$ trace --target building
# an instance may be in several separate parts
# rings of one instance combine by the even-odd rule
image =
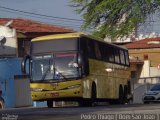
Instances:
[[[160,37],[156,37],[158,38],[147,38],[137,41],[136,41],[129,43],[125,44],[124,46],[129,49],[129,53],[131,61],[131,66],[132,78],[137,78],[137,80],[136,82],[143,82],[145,81],[138,80],[138,78],[152,77],[157,78],[155,77],[160,77]],[[155,81],[151,80],[153,81],[151,82],[157,82]]]
[[[54,34],[69,33],[74,32],[74,30],[54,25],[51,25],[31,20],[19,18],[0,18],[0,25],[3,26],[7,26],[16,30],[17,42],[17,57],[22,57],[27,54],[29,54],[30,43],[31,39],[37,37],[47,35]]]
[[[0,26],[0,58],[9,57],[11,57],[16,56],[17,50],[17,41],[16,30],[13,28],[11,28],[7,26]]]
[[[1,97],[3,98],[4,102],[4,103],[3,107],[7,108],[16,107],[32,106],[32,101],[30,95],[30,89],[29,84],[30,82],[28,78],[23,79],[24,75],[21,70],[21,64],[22,58],[18,58],[24,56],[27,54],[29,54],[30,48],[31,39],[36,37],[53,34],[57,34],[74,32],[74,30],[65,28],[58,26],[41,23],[35,21],[18,18],[17,19],[7,18],[0,18],[0,69],[1,67],[0,72],[1,72],[0,77],[0,89],[2,93]],[[0,110],[2,106],[1,104],[0,108]]]
[[[131,74],[131,78],[133,94],[133,102],[136,103],[143,103],[142,98],[142,97],[146,91],[147,91],[151,88],[153,84],[160,83],[160,37],[157,37],[153,38],[147,38],[137,41],[131,42],[123,45],[129,49],[130,62],[131,66],[130,65]]]

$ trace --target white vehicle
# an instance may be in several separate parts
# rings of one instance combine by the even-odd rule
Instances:
[[[150,103],[151,102],[160,102],[160,83],[156,84],[155,84],[150,90],[145,93],[144,94],[143,99],[143,103],[146,104]]]

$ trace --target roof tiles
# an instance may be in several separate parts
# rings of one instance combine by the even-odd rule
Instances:
[[[125,44],[125,47],[129,49],[141,49],[156,48],[160,48],[160,37],[156,37],[158,38],[147,38],[137,41],[135,41],[131,43]]]
[[[9,26],[15,28],[16,30],[24,33],[29,32],[48,32],[63,33],[70,32],[74,32],[74,30],[65,28],[63,27],[52,25],[46,24],[31,20],[19,18],[0,18],[0,25],[4,25],[11,20],[14,22]]]

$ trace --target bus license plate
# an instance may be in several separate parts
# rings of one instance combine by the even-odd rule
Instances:
[[[55,96],[55,97],[60,95],[58,94],[60,93],[51,93],[51,96]]]

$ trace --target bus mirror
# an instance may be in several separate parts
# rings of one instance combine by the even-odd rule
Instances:
[[[21,65],[21,70],[23,74],[24,74],[28,73],[26,71],[26,64],[28,59],[29,61],[29,63],[31,59],[29,55],[26,55],[23,59]],[[30,69],[30,63],[29,64],[29,71]]]
[[[82,67],[82,58],[81,54],[79,54],[78,59],[78,67]]]

